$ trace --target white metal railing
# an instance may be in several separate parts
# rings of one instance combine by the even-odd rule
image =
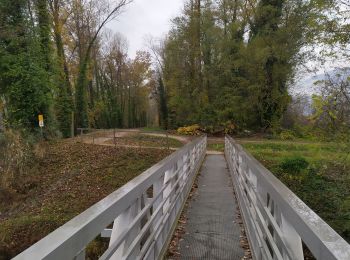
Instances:
[[[238,200],[242,213],[247,235],[249,240],[254,259],[284,259],[297,260],[304,259],[302,242],[305,243],[316,259],[321,259],[328,260],[339,259],[350,260],[350,245],[342,238],[301,200],[255,159],[250,155],[244,151],[242,147],[234,141],[230,136],[225,137],[225,154],[233,180]]]
[[[158,259],[165,251],[178,217],[186,200],[195,177],[205,156],[206,151],[207,137],[201,137],[188,144],[128,183],[87,210],[53,232],[13,259],[37,260],[42,259],[78,259],[85,259],[85,247],[100,234],[105,237],[110,237],[109,247],[100,259],[128,259],[132,260],[141,259]],[[113,229],[106,228],[113,223]]]

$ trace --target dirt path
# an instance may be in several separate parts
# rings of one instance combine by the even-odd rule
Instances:
[[[75,140],[78,140],[83,143],[114,147],[137,148],[163,149],[168,149],[165,147],[156,146],[148,145],[130,145],[116,144],[116,145],[112,143],[114,137],[119,138],[130,136],[137,134],[155,137],[160,137],[165,138],[167,137],[177,140],[182,143],[186,144],[192,141],[194,137],[190,136],[183,136],[171,134],[167,135],[165,133],[153,132],[145,133],[138,129],[126,129],[124,130],[119,130],[115,132],[115,134],[113,130],[103,130],[95,132],[81,136],[76,137]],[[225,139],[221,138],[214,138],[210,137],[208,140],[208,144],[215,143],[223,143]],[[223,152],[212,150],[208,150],[206,154],[213,155],[218,155],[223,154]],[[169,147],[169,150],[175,151],[179,149],[178,147]]]
[[[116,131],[115,134],[113,130],[103,130],[82,135],[76,136],[78,137],[73,138],[73,140],[80,141],[84,143],[90,144],[103,145],[107,142],[111,140],[113,140],[114,137],[119,138],[130,136],[136,133],[139,133],[140,131],[135,129],[135,130],[129,129],[131,130]]]
[[[191,143],[192,138],[188,136],[185,136],[171,135],[172,134],[168,135],[169,138],[172,138],[177,140],[185,144],[189,143],[190,141]],[[142,133],[140,134],[146,135],[158,137],[166,137],[168,136],[166,134],[156,133]]]
[[[82,135],[72,139],[73,140],[83,142],[81,143],[109,146],[125,147],[132,148],[145,148],[164,149],[164,147],[155,146],[149,145],[151,146],[129,145],[123,145],[119,144],[115,145],[107,142],[113,141],[114,137],[119,138],[131,136],[137,134],[149,136],[166,138],[168,135],[161,133],[144,133],[140,131],[142,130],[136,129],[128,129],[120,131],[120,130],[115,132],[112,130],[102,130]],[[169,138],[177,140],[183,144],[189,143],[192,139],[192,137],[174,135],[170,133]],[[177,147],[170,147],[170,150],[177,150]]]

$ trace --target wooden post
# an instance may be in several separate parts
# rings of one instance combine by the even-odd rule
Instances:
[[[166,136],[167,148],[168,152],[170,149],[169,139],[168,130],[166,130]]]
[[[0,131],[3,131],[4,129],[3,118],[3,114],[1,110],[0,109]],[[1,109],[1,106],[0,108]]]
[[[114,141],[114,145],[116,149],[116,130],[114,127],[113,133],[114,139],[113,138]]]
[[[1,96],[0,98],[0,131],[4,131],[5,130],[4,121],[5,104],[5,102]]]
[[[74,111],[72,111],[71,116],[71,138],[73,138],[75,134],[74,133]]]
[[[82,144],[84,142],[83,135],[83,129],[81,127],[80,131],[81,141]]]

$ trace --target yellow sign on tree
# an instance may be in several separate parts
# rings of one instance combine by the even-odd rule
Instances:
[[[41,128],[44,127],[44,118],[42,114],[41,113],[38,117],[39,121],[39,125]]]

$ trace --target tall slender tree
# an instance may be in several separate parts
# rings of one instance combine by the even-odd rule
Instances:
[[[0,43],[0,67],[0,79],[1,91],[4,95],[6,100],[8,115],[8,122],[12,125],[33,128],[38,125],[37,117],[39,113],[45,114],[46,118],[51,118],[51,113],[50,106],[52,101],[51,97],[50,80],[49,72],[45,69],[48,64],[42,45],[46,40],[41,36],[44,36],[43,27],[39,27],[39,34],[33,19],[33,17],[30,9],[31,5],[30,1],[19,0],[11,1],[3,0],[0,5],[1,20],[0,21],[1,32]]]
[[[168,129],[168,109],[167,105],[166,92],[164,84],[160,73],[158,73],[158,94],[159,102],[158,100],[159,106],[160,120],[160,124],[164,129]]]
[[[101,8],[101,10],[105,10],[107,16],[101,17],[101,22],[98,22],[92,33],[91,38],[86,41],[86,45],[84,49],[80,48],[80,60],[78,73],[76,85],[76,119],[78,127],[89,127],[88,116],[87,93],[87,88],[88,82],[87,77],[89,62],[91,58],[92,49],[101,31],[107,23],[114,19],[118,15],[122,8],[132,2],[132,0],[118,0],[115,5],[111,9],[107,8]],[[81,8],[81,4],[79,4],[76,9],[76,15],[78,16],[82,14],[80,12]],[[102,3],[102,5],[105,4],[107,3]]]
[[[57,57],[57,69],[56,69],[58,81],[57,92],[57,98],[55,103],[56,113],[59,128],[65,138],[74,135],[74,119],[73,121],[74,104],[72,94],[72,86],[70,80],[70,75],[64,47],[63,34],[63,29],[69,15],[67,14],[69,10],[67,10],[68,6],[64,1],[60,0],[49,0],[49,7],[52,19],[52,23],[56,53]]]

